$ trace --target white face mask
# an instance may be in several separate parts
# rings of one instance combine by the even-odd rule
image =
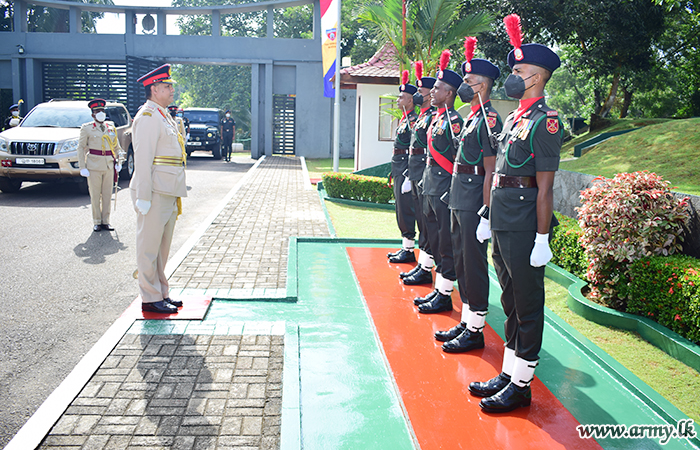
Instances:
[[[11,112],[12,116],[18,117],[19,115],[19,111],[15,110],[14,110]]]
[[[231,115],[230,114],[226,114],[226,117],[229,118],[230,118]]]
[[[106,118],[106,116],[105,112],[99,112],[95,114],[95,119],[99,122],[104,122]]]

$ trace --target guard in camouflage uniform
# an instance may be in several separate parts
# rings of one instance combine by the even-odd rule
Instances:
[[[508,54],[508,65],[513,69],[504,85],[507,96],[520,99],[520,106],[508,115],[501,133],[491,194],[490,223],[492,238],[493,263],[502,289],[501,302],[507,318],[505,322],[505,347],[501,374],[485,382],[472,382],[469,386],[470,393],[483,398],[479,405],[486,412],[505,412],[531,404],[530,386],[538,362],[542,341],[545,296],[544,283],[545,264],[553,257],[548,243],[552,228],[558,224],[553,215],[553,182],[558,167],[563,136],[558,113],[547,106],[544,99],[545,86],[551,75],[560,65],[560,59],[552,50],[541,44],[521,44],[520,18],[514,14],[504,19],[514,49]]]
[[[395,208],[397,223],[402,235],[402,248],[398,251],[387,255],[390,263],[408,263],[415,262],[414,245],[416,219],[415,214],[415,207],[410,190],[410,182],[405,183],[408,179],[408,156],[411,139],[412,130],[417,117],[414,110],[413,96],[417,91],[416,87],[408,83],[410,74],[405,70],[402,75],[402,83],[399,88],[398,106],[403,112],[403,117],[398,124],[391,165],[391,172],[393,180],[395,203]]]
[[[451,353],[464,352],[484,347],[483,331],[488,310],[489,285],[487,251],[490,234],[488,219],[491,183],[495,164],[497,146],[495,136],[502,130],[502,122],[496,110],[491,106],[490,95],[494,81],[500,76],[500,70],[491,62],[473,57],[476,41],[475,37],[467,37],[465,41],[465,61],[462,66],[463,82],[457,92],[464,103],[471,103],[471,111],[464,124],[453,172],[450,193],[451,227],[456,272],[460,297],[463,303],[460,323],[448,331],[439,331],[435,333],[436,340],[445,342],[442,347],[443,351]]]
[[[418,60],[415,64],[416,70],[416,82],[418,91],[414,95],[414,104],[420,107],[420,113],[415,123],[409,155],[408,172],[408,178],[415,207],[415,215],[419,233],[418,243],[420,251],[417,264],[411,271],[399,273],[405,285],[432,284],[432,270],[434,262],[430,248],[424,208],[424,197],[421,183],[426,167],[427,131],[435,113],[436,109],[430,105],[431,100],[430,91],[437,80],[433,77],[423,77],[423,62]]]
[[[453,166],[457,149],[457,138],[461,131],[463,119],[454,108],[456,92],[462,82],[461,75],[446,68],[451,55],[448,49],[441,54],[437,79],[431,91],[431,105],[438,109],[428,130],[428,143],[429,155],[423,179],[423,187],[426,198],[426,220],[430,245],[436,264],[436,277],[433,291],[425,297],[413,299],[420,313],[429,314],[452,310],[451,294],[456,280],[450,230],[449,191]]]

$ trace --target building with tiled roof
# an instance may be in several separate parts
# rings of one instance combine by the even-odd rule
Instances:
[[[396,56],[396,47],[390,42],[388,42],[372,56],[369,61],[353,66],[341,69],[341,84],[385,84],[398,85],[400,67],[399,62]]]

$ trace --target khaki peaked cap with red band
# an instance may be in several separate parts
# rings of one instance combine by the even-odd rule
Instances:
[[[176,82],[171,79],[170,71],[171,65],[169,64],[165,64],[150,72],[137,79],[137,82],[142,82],[145,87],[152,85],[156,83],[161,83],[172,84]]]
[[[88,107],[91,109],[104,109],[106,105],[106,100],[99,98],[95,98],[88,103]]]

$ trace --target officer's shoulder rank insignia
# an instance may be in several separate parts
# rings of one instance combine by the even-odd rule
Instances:
[[[489,112],[486,119],[488,124],[489,128],[493,128],[497,123],[497,113],[495,112]]]
[[[559,130],[559,123],[557,118],[547,118],[546,124],[546,128],[547,130],[550,134],[554,134],[558,132]]]
[[[142,114],[142,116],[149,116],[149,117],[153,115],[149,112],[144,111]]]

